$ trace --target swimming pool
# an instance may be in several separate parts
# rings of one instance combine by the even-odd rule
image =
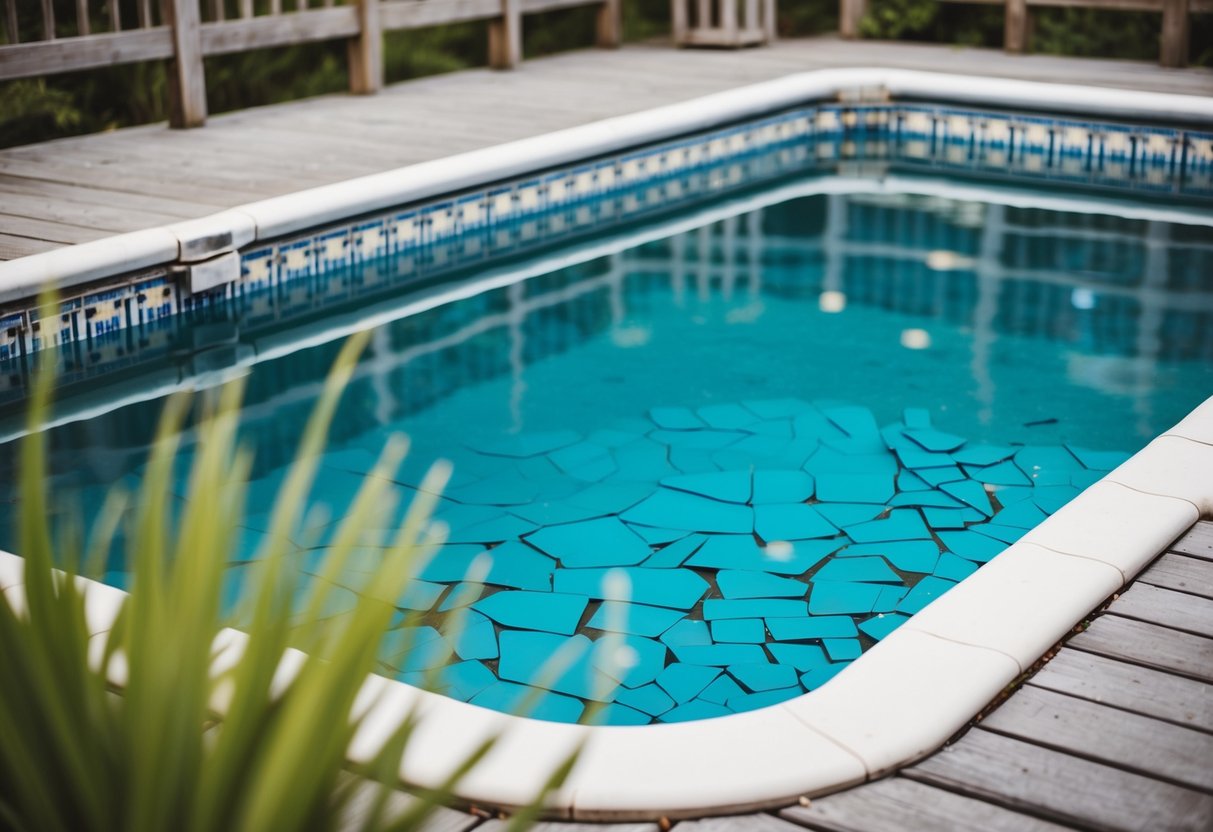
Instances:
[[[336,517],[390,430],[408,431],[415,445],[401,483],[413,487],[430,459],[451,457],[457,470],[438,515],[451,526],[451,543],[422,573],[387,644],[415,643],[407,655],[384,648],[384,673],[411,683],[436,682],[452,697],[506,712],[517,707],[547,655],[570,641],[587,649],[572,670],[545,684],[533,715],[557,722],[728,724],[755,743],[772,730],[769,704],[806,701],[797,732],[824,733],[813,713],[832,676],[874,650],[887,664],[900,660],[872,646],[1191,410],[1210,388],[1210,212],[1203,136],[1155,127],[1097,131],[1088,124],[920,105],[825,106],[503,185],[241,252],[241,282],[191,296],[161,274],[106,294],[82,295],[61,319],[8,334],[8,398],[0,429],[13,438],[30,351],[57,342],[64,369],[58,424],[50,433],[61,485],[92,513],[106,483],[137,481],[158,400],[176,386],[208,386],[250,370],[244,431],[259,449],[242,552],[230,566],[229,601],[236,600],[262,530],[263,513],[342,333],[377,326],[344,405],[313,501]],[[299,568],[312,569],[332,524],[318,520],[300,534]],[[995,681],[1021,670],[1028,647],[985,658]],[[853,779],[855,755],[872,775],[881,768],[847,739],[849,762],[814,778]],[[602,579],[614,567],[628,575],[627,601],[605,603]],[[592,646],[609,630],[623,631],[625,649],[606,656]],[[443,631],[456,605],[472,624],[457,636]],[[931,630],[919,626],[899,641],[899,656]],[[104,579],[121,587],[129,577],[114,558]],[[782,781],[767,780],[770,793],[794,794]],[[519,215],[490,222],[497,204]]]
[[[663,220],[681,230],[595,257],[382,324],[354,376],[311,500],[323,518],[299,533],[298,567],[316,570],[329,536],[390,433],[409,434],[414,446],[398,482],[415,488],[433,459],[451,459],[455,474],[435,516],[450,525],[449,543],[421,572],[381,657],[386,673],[479,705],[515,711],[548,657],[567,644],[583,648],[578,664],[546,685],[533,716],[575,722],[597,701],[592,718],[610,725],[706,718],[757,708],[813,691],[872,645],[1186,414],[1213,388],[1213,231],[1204,212],[1173,223],[1148,202],[1129,212],[1053,210],[905,192],[812,193],[815,173],[730,203]],[[339,341],[294,350],[254,365],[249,378],[243,433],[257,451],[242,549],[229,568],[228,602],[234,608],[267,526],[267,511]],[[51,430],[52,464],[65,509],[78,500],[91,521],[112,481],[136,484],[162,400],[154,397]],[[239,332],[248,309],[234,303],[182,322],[174,337],[186,342],[224,324]],[[362,281],[369,270],[391,273],[406,266],[398,256],[317,278],[325,284]],[[610,630],[623,632],[626,670],[614,668],[595,645]],[[629,603],[604,601],[603,578],[616,567],[629,578]],[[103,579],[124,588],[130,579],[117,553]],[[451,611],[467,606],[461,635],[445,635]],[[484,588],[465,584],[479,569]]]

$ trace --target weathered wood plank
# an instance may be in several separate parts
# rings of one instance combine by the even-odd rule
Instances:
[[[1186,65],[1188,60],[1190,17],[1189,0],[1163,0],[1162,21],[1160,39],[1161,44],[1160,57],[1160,64],[1165,67],[1181,67]]]
[[[172,54],[168,72],[169,122],[171,127],[178,128],[200,127],[204,124],[208,113],[203,59],[204,55],[200,31],[200,9],[198,0],[161,0],[162,15],[171,32]]]
[[[0,174],[0,191],[4,196],[6,202],[14,195],[19,195],[72,203],[106,206],[146,211],[180,219],[191,218],[213,212],[213,206],[194,202],[150,195],[136,195],[112,190],[93,188],[86,184],[74,185]]]
[[[653,823],[603,824],[593,823],[558,822],[542,822],[529,827],[534,832],[659,832],[659,824]],[[509,821],[495,819],[486,821],[476,828],[478,832],[505,832],[509,825]]]
[[[522,20],[519,0],[500,0],[500,15],[490,20],[488,28],[488,61],[491,68],[500,70],[514,68],[522,60]]]
[[[61,244],[30,238],[14,236],[0,233],[0,260],[11,260],[30,255],[61,248]]]
[[[1136,619],[1189,632],[1198,635],[1213,638],[1213,600],[1186,593],[1161,588],[1139,582],[1123,593],[1107,610],[1107,614]]]
[[[209,56],[322,40],[356,37],[359,31],[358,13],[355,6],[330,7],[274,16],[266,16],[201,24],[202,54]]]
[[[1162,556],[1146,571],[1138,577],[1137,582],[1145,584],[1213,599],[1213,562],[1168,552]]]
[[[6,212],[0,212],[0,232],[7,235],[27,237],[64,244],[73,244],[97,239],[109,235],[106,231],[22,216],[13,215]],[[6,200],[4,208],[10,208]]]
[[[6,156],[0,153],[0,172],[29,179],[42,180],[66,184],[76,184],[87,181],[91,186],[136,194],[157,195],[168,192],[212,205],[217,209],[259,198],[258,192],[237,188],[217,187],[181,181],[169,181],[146,170],[128,171],[109,169],[99,170],[95,167],[59,162],[52,164],[27,161]]]
[[[172,222],[175,218],[163,214],[101,205],[72,203],[56,199],[52,200],[44,197],[9,194],[3,199],[0,210],[3,214],[23,217],[49,224],[58,224],[96,231],[90,240],[111,233],[122,233]],[[9,233],[23,233],[10,231],[9,222],[0,218],[0,230]],[[77,239],[64,242],[81,242]],[[45,237],[51,241],[55,237]]]
[[[339,831],[344,832],[354,832],[363,828],[379,794],[377,785],[365,781],[355,788],[339,822]],[[478,824],[480,819],[464,812],[443,807],[436,810],[418,832],[465,832]],[[397,820],[416,804],[416,797],[401,791],[393,791],[388,796],[384,809],[384,818],[390,821]]]
[[[794,806],[781,811],[780,816],[819,832],[904,832],[910,829],[937,832],[1060,832],[1064,827],[986,802],[947,791],[904,777],[890,777],[812,801],[809,807]]]
[[[1187,676],[1205,682],[1213,682],[1213,640],[1148,623],[1115,616],[1104,615],[1095,620],[1087,630],[1071,638],[1067,643],[1067,647],[1081,650]]]
[[[1213,735],[1033,686],[1027,686],[1014,694],[982,722],[982,728],[1162,780],[1205,791],[1213,789]]]
[[[1213,521],[1198,521],[1191,530],[1170,547],[1170,551],[1188,555],[1206,560],[1213,560]]]
[[[1014,54],[1021,54],[1027,50],[1029,26],[1029,13],[1026,0],[1006,0],[1004,19],[1004,49],[1008,52]]]
[[[1034,676],[1028,680],[1028,685],[1052,690],[1192,728],[1213,732],[1213,685],[1074,649],[1063,649]]]
[[[769,814],[759,814],[737,815],[702,819],[680,822],[673,828],[679,832],[800,832],[800,826]],[[590,828],[585,832],[593,832]]]
[[[0,46],[0,79],[13,79],[109,66],[114,64],[166,59],[172,55],[172,41],[169,26],[160,26],[152,28],[110,33],[98,33],[84,36]]]
[[[1125,832],[1137,832],[1148,829],[1207,829],[1213,822],[1213,796],[1038,746],[978,728],[968,733],[956,744],[903,772],[908,777],[1028,813],[1050,817],[1061,823]]]
[[[369,94],[377,92],[382,88],[384,80],[383,51],[383,38],[379,14],[380,0],[357,0],[355,7],[358,12],[359,33],[348,41],[349,90],[352,94]]]
[[[420,2],[413,0],[381,3],[380,13],[382,26],[386,30],[420,28],[447,23],[464,22],[491,18],[500,13],[500,0],[427,0]]]
[[[596,4],[598,0],[521,0],[521,11],[525,14],[540,13],[562,9]]]

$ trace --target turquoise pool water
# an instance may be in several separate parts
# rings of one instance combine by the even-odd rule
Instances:
[[[810,195],[748,211],[719,209],[702,225],[692,214],[671,219],[680,230],[586,259],[574,248],[555,253],[570,265],[532,276],[526,262],[514,263],[520,279],[378,325],[341,408],[312,500],[328,519],[300,532],[299,569],[314,569],[333,526],[391,432],[406,432],[414,444],[400,482],[415,487],[432,459],[451,459],[455,475],[437,514],[451,529],[449,545],[420,573],[381,656],[384,672],[418,684],[437,667],[436,682],[450,696],[505,711],[518,707],[547,657],[571,642],[581,655],[538,699],[534,715],[565,722],[584,718],[588,701],[606,705],[596,718],[618,725],[705,718],[759,707],[810,691],[1213,393],[1213,229],[1199,220],[1167,223],[1144,204],[1123,213],[1050,211],[900,192]],[[278,356],[252,364],[243,430],[258,451],[242,548],[229,567],[228,602],[238,597],[265,526],[265,513],[339,344],[311,331],[277,333]],[[97,389],[62,391],[77,417],[48,431],[59,511],[95,514],[110,483],[136,484],[162,399],[109,382]],[[181,329],[177,364],[205,385],[259,352],[243,338],[257,324],[237,307],[219,306]],[[628,576],[627,604],[604,603],[604,579],[613,568]],[[453,606],[467,603],[466,629],[457,636],[446,629]],[[104,579],[122,587],[130,578],[115,554]],[[5,482],[13,482],[14,445],[0,446]],[[623,652],[599,646],[607,630],[623,631]],[[477,569],[487,568],[482,587],[465,585]],[[315,280],[358,280],[357,271]]]

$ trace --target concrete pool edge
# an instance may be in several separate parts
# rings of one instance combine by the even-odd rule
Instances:
[[[484,738],[501,734],[501,743],[457,790],[461,801],[510,809],[527,803],[545,777],[572,751],[584,743],[583,755],[565,787],[553,796],[549,811],[552,816],[588,820],[646,819],[736,812],[787,804],[874,778],[918,759],[940,747],[1079,622],[1124,585],[1197,520],[1213,513],[1213,401],[1212,397],[1177,424],[866,653],[822,688],[782,704],[718,719],[637,727],[584,726],[546,722],[494,712],[378,676],[369,678],[361,700],[366,718],[349,752],[350,762],[365,762],[409,712],[423,717],[403,761],[401,780],[411,786],[435,786]],[[108,633],[126,594],[120,590],[80,578],[85,584],[90,635]],[[20,603],[23,560],[0,552],[0,591]],[[125,669],[117,665],[110,682],[121,688]]]
[[[150,267],[167,266],[224,271],[233,267],[232,253],[258,242],[388,208],[744,120],[798,105],[825,100],[859,101],[920,100],[1198,126],[1213,127],[1213,100],[1204,97],[879,68],[813,70],[649,110],[611,118],[563,130],[242,205],[193,220],[109,237],[0,263],[0,303],[32,298],[51,285],[62,289]]]

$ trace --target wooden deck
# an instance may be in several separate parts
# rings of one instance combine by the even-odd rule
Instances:
[[[775,812],[677,822],[673,832],[907,832],[929,831],[1038,832],[1061,829],[1190,832],[1213,830],[1213,522],[1202,521],[1179,540],[1118,597],[1000,705],[944,749],[890,777]],[[504,832],[505,822],[445,809],[432,819],[434,832]],[[546,823],[537,832],[660,832],[658,823],[617,825]]]
[[[208,214],[239,204],[670,103],[810,69],[850,66],[882,66],[1203,95],[1213,94],[1213,70],[1168,70],[1149,63],[1018,55],[940,45],[847,41],[825,37],[780,42],[772,47],[738,51],[675,50],[664,44],[633,45],[617,51],[586,50],[526,62],[514,71],[469,70],[398,84],[375,96],[335,95],[216,116],[203,130],[173,131],[160,124],[0,150],[0,261]]]

